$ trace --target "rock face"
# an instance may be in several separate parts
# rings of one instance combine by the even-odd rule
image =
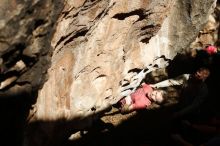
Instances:
[[[28,114],[31,104],[35,103],[38,91],[42,86],[45,81],[47,72],[51,62],[51,56],[52,52],[51,41],[55,28],[55,26],[58,16],[62,9],[63,4],[53,0],[42,1],[36,0],[31,1],[21,0],[1,0],[0,3],[0,113],[3,117],[1,121],[0,130],[2,131],[0,135],[2,145],[21,145],[21,137],[23,129],[23,125]]]
[[[204,27],[203,30],[200,31],[198,36],[195,41],[191,44],[191,48],[203,48],[207,45],[210,44],[214,45],[219,46],[219,32],[220,34],[219,27],[220,29],[219,25],[220,3],[218,0],[217,6],[216,4],[215,10],[213,14],[209,16],[208,21]]]
[[[64,130],[74,129],[75,130],[82,129],[90,125],[94,119],[100,116],[112,104],[116,103],[121,97],[121,88],[125,81],[132,81],[131,75],[135,75],[137,69],[143,69],[153,62],[155,58],[163,55],[167,58],[172,59],[176,53],[186,50],[195,39],[207,21],[215,6],[216,0],[203,1],[203,0],[186,1],[178,0],[154,0],[150,1],[142,0],[129,1],[121,0],[69,0],[65,1],[64,6],[61,12],[62,4],[55,1],[36,1],[27,2],[22,0],[18,1],[10,1],[4,0],[0,2],[0,7],[5,9],[0,9],[0,36],[1,74],[5,76],[1,79],[0,94],[4,97],[21,91],[27,93],[30,97],[36,94],[37,100],[30,111],[28,119],[29,123],[25,141],[26,145],[35,143],[35,145],[51,145],[52,141],[54,142],[56,137],[63,135],[67,135]],[[8,77],[6,74],[13,69],[17,72]],[[45,83],[45,75],[48,75],[48,79]],[[54,134],[54,129],[60,133]]]
[[[124,78],[128,71],[134,68],[143,68],[154,60],[156,56],[163,54],[168,51],[161,53],[160,48],[154,49],[146,46],[151,38],[156,35],[160,29],[164,19],[166,18],[172,5],[173,1],[162,1],[157,3],[153,2],[151,3],[144,1],[129,2],[123,1],[86,1],[83,3],[68,4],[64,9],[62,14],[59,19],[57,29],[52,41],[54,52],[52,58],[52,65],[49,71],[49,79],[45,84],[43,88],[39,93],[39,97],[36,105],[37,112],[36,116],[40,118],[49,120],[59,117],[73,118],[76,116],[86,116],[91,114],[113,102],[119,98],[119,93],[120,83]]]

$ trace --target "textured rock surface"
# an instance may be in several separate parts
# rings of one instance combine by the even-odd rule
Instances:
[[[59,117],[72,118],[76,116],[86,116],[94,113],[100,109],[104,108],[119,97],[120,82],[131,68],[143,68],[154,60],[156,56],[161,55],[159,49],[146,48],[145,46],[149,43],[150,38],[154,36],[160,29],[164,19],[166,18],[170,11],[173,1],[150,2],[140,1],[133,2],[119,1],[85,1],[84,3],[80,2],[73,5],[67,4],[64,9],[62,14],[59,19],[57,29],[52,42],[54,49],[52,60],[52,66],[49,71],[50,76],[48,81],[40,92],[36,106],[37,111],[36,113],[37,119],[55,119]]]
[[[57,29],[52,41],[52,45],[54,49],[52,60],[52,65],[49,71],[49,79],[45,84],[39,95],[36,106],[37,111],[35,116],[39,119],[52,120],[63,117],[71,119],[78,116],[85,116],[93,114],[101,109],[105,108],[109,103],[113,103],[120,98],[120,91],[121,81],[125,78],[129,71],[135,68],[144,68],[151,63],[158,56],[164,55],[168,58],[172,58],[176,53],[187,48],[196,37],[208,18],[214,6],[213,1],[206,2],[198,1],[194,1],[190,3],[187,1],[175,1],[169,0],[149,2],[140,0],[135,2],[117,1],[97,1],[88,1],[71,4],[71,2],[66,3],[65,7],[58,21]]]
[[[35,102],[38,91],[42,86],[45,81],[47,70],[50,66],[52,49],[51,42],[52,35],[55,29],[55,25],[59,14],[62,9],[63,4],[55,0],[42,1],[36,0],[31,1],[21,0],[1,0],[0,3],[0,114],[3,116],[0,127],[1,131],[1,145],[21,145],[21,140],[24,122],[28,114],[28,111],[31,105]]]
[[[215,6],[215,11],[209,17],[208,21],[204,27],[203,30],[200,31],[198,36],[195,41],[191,44],[191,49],[194,48],[203,48],[207,45],[209,44],[219,46],[219,22],[220,10],[220,6],[218,1],[216,8]]]
[[[26,143],[35,143],[35,145],[50,145],[60,137],[64,136],[68,136],[68,129],[82,129],[88,126],[112,104],[116,102],[121,98],[121,94],[120,90],[124,82],[124,79],[131,80],[131,73],[135,74],[137,69],[143,69],[153,62],[156,57],[164,55],[171,60],[176,53],[186,50],[195,39],[204,26],[215,6],[216,0],[203,1],[201,0],[187,1],[177,0],[154,0],[150,1],[142,0],[129,1],[119,0],[68,0],[64,2],[64,6],[61,13],[62,4],[55,1],[26,1],[24,0],[14,1],[1,0],[0,5],[0,44],[1,42],[0,50],[1,80],[0,93],[1,97],[6,97],[23,93],[27,93],[33,98],[36,94],[37,100],[29,114],[29,124],[27,133]],[[48,79],[45,83],[45,75],[48,75]],[[56,130],[58,134],[54,134]]]

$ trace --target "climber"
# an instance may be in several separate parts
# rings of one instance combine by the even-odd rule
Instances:
[[[191,74],[190,81],[193,79],[199,80],[198,84],[203,83],[209,75],[210,73],[209,69],[203,68],[201,67],[205,67],[209,66],[212,62],[212,55],[217,52],[217,48],[213,46],[207,46],[207,47],[201,50],[197,50],[195,56],[191,56],[186,58],[180,58],[180,60],[178,60],[178,55],[175,61],[175,58],[174,61],[169,64],[167,68],[163,68],[163,69],[165,73],[165,77],[162,79],[173,78],[178,77],[178,75],[181,75],[186,76],[180,80],[178,79],[169,79],[160,83],[151,85],[143,84],[142,87],[137,90],[133,93],[127,96],[126,97],[126,98],[121,100],[120,102],[123,108],[122,109],[121,107],[122,111],[126,109],[130,111],[138,109],[142,109],[149,106],[151,103],[153,99],[147,99],[145,95],[148,91],[152,92],[154,88],[160,87],[160,85],[162,85],[161,87],[166,87],[176,85],[180,85],[185,84],[189,77],[189,74]],[[173,65],[177,62],[182,64],[180,69],[180,65]],[[182,67],[184,65],[189,69],[183,70],[181,70],[186,68]],[[139,93],[141,90],[142,94],[143,95],[138,95],[141,93]],[[162,98],[162,94],[157,94],[161,96],[160,98]],[[135,101],[139,98],[138,102]],[[123,88],[127,89],[127,86]],[[146,87],[147,91],[143,91],[145,90]],[[187,75],[183,73],[188,73]],[[150,82],[146,81],[144,81],[148,83]],[[178,66],[179,69],[177,69]],[[203,89],[206,90],[206,88]],[[190,59],[187,58],[192,58]]]
[[[183,108],[181,112],[177,113],[176,112],[174,117],[178,117],[184,114],[189,112],[201,104],[205,99],[208,93],[208,90],[206,85],[204,81],[206,80],[210,73],[209,69],[205,67],[201,67],[194,73],[190,75],[186,74],[184,74],[173,79],[168,79],[155,84],[149,84],[143,83],[140,88],[139,88],[133,93],[132,93],[121,100],[119,102],[121,106],[121,112],[124,113],[130,112],[136,110],[148,108],[153,102],[160,104],[165,101],[166,101],[168,92],[160,89],[165,87],[172,86],[180,86],[182,87],[181,91],[177,91],[180,93],[181,99],[183,99],[183,101],[192,101],[189,103],[184,104],[184,106],[180,106]]]
[[[135,92],[119,101],[120,105],[121,113],[128,113],[133,111],[136,110],[144,109],[148,107],[153,103],[151,102],[161,103],[165,100],[166,96],[166,92],[162,90],[152,88],[150,85],[143,83]]]

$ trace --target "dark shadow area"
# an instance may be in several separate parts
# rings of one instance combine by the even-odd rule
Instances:
[[[0,95],[0,113],[1,117],[0,128],[0,132],[1,130],[0,136],[1,140],[0,141],[0,145],[11,146],[21,146],[23,138],[23,134],[26,120],[27,116],[28,116],[29,110],[31,107],[31,103],[29,95],[31,95],[27,92],[25,91],[23,92],[19,92],[19,94],[8,94],[8,96],[3,95]]]
[[[212,113],[219,116],[220,114],[220,105],[219,107],[220,101],[220,97],[219,93],[220,87],[220,68],[219,70],[220,64],[220,54],[218,51],[218,53],[214,55],[213,59],[213,63],[211,67],[211,74],[209,78],[207,79],[207,83],[209,90],[209,100],[205,106],[207,106],[207,109],[211,110]],[[208,110],[207,112],[209,112]]]
[[[165,145],[165,143],[169,143],[169,139],[167,138],[169,131],[169,123],[170,117],[169,119],[169,114],[167,114],[165,110],[161,109],[158,110],[144,111],[140,111],[133,117],[123,122],[119,125],[116,127],[112,127],[106,131],[103,132],[102,130],[111,126],[104,127],[101,131],[98,127],[97,129],[94,125],[94,130],[90,131],[80,139],[75,141],[67,141],[65,145],[68,146],[74,145],[87,146],[91,145],[102,146],[100,145],[110,146],[114,145],[115,146],[125,146],[123,145],[129,146],[150,145],[154,146]]]

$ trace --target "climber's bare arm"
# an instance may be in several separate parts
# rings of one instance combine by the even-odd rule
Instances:
[[[155,88],[168,87],[170,86],[181,85],[187,80],[188,80],[189,76],[189,74],[183,74],[183,75],[176,77],[178,78],[172,79],[168,79],[164,81],[159,82],[159,83],[154,84],[150,85]]]

